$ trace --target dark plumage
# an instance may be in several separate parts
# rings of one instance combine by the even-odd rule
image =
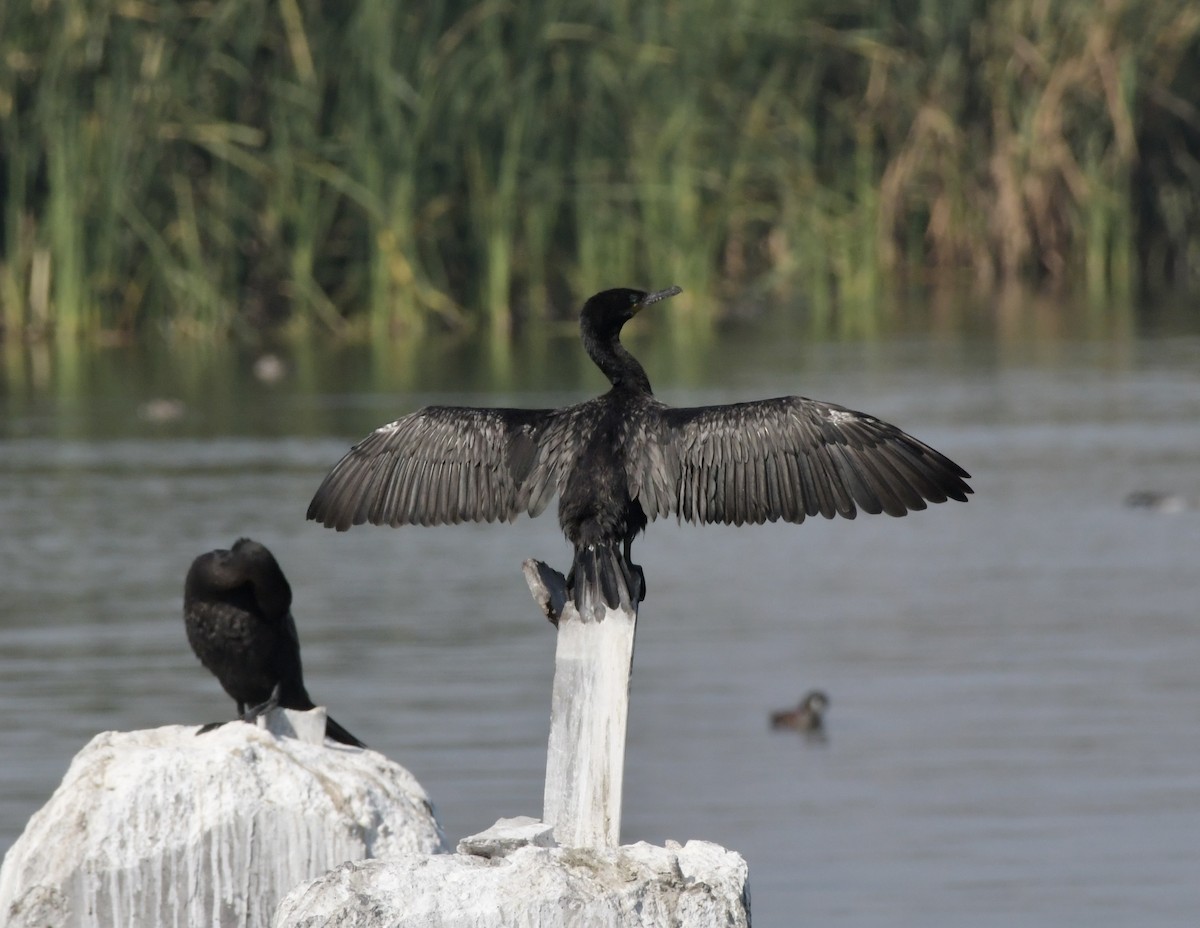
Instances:
[[[250,717],[269,703],[301,711],[315,708],[304,686],[297,629],[290,610],[292,594],[287,580],[271,552],[260,543],[242,537],[228,550],[218,549],[199,556],[192,563],[185,582],[184,619],[188,640],[197,657],[217,678],[227,693],[236,701],[239,715],[245,716],[250,706]],[[327,719],[326,736],[347,745],[366,746],[331,718]]]
[[[308,509],[308,517],[341,531],[357,524],[434,524],[515,519],[522,511],[536,517],[557,493],[560,525],[576,551],[568,584],[581,614],[587,617],[645,596],[641,571],[630,560],[630,541],[653,519],[666,515],[697,523],[801,522],[810,515],[854,517],[858,510],[899,516],[948,499],[967,500],[969,475],[950,459],[886,422],[835,405],[795,396],[708,407],[671,408],[654,398],[646,372],[618,340],[623,325],[646,306],[680,292],[676,287],[653,293],[619,288],[594,295],[583,306],[580,322],[583,347],[613,385],[597,399],[559,409],[428,407],[380,428],[353,447],[323,480]]]
[[[823,715],[830,704],[825,692],[813,689],[806,694],[795,709],[775,711],[771,713],[771,728],[779,730],[792,730],[809,733],[823,732],[824,726]]]

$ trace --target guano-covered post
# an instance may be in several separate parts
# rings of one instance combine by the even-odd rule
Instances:
[[[538,561],[528,560],[524,566],[527,584],[548,619],[558,627],[544,798],[543,821],[553,826],[555,840],[563,847],[619,847],[624,762],[630,678],[637,616],[635,607],[608,610],[602,619],[593,621],[583,619],[566,593],[564,576]]]

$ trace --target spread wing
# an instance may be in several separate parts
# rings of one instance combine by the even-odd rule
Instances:
[[[737,404],[691,408],[672,408],[656,403],[648,409],[645,437],[630,449],[630,483],[649,518],[673,514],[688,522],[745,524],[780,520],[801,523],[807,515],[855,517],[858,510],[897,516],[951,499],[965,501],[972,490],[965,481],[970,475],[946,456],[887,422],[832,404],[792,396]]]
[[[353,447],[328,473],[309,505],[307,517],[339,530],[366,522],[396,526],[404,524],[432,525],[473,521],[514,520],[521,511],[537,516],[559,489],[579,438],[569,426],[589,404],[557,410],[537,410],[430,406],[377,429]]]

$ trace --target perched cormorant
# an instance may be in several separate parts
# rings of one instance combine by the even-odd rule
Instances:
[[[969,474],[945,456],[886,422],[836,405],[793,396],[716,406],[673,409],[654,398],[645,370],[618,340],[623,326],[643,308],[681,291],[675,287],[651,293],[630,289],[611,289],[588,298],[579,317],[584,349],[613,385],[597,399],[559,409],[428,407],[379,428],[355,445],[329,472],[309,505],[307,516],[339,531],[357,524],[437,524],[515,519],[521,511],[538,516],[557,493],[560,525],[575,551],[567,586],[582,617],[602,616],[604,607],[640,602],[645,591],[641,570],[630,559],[630,542],[654,518],[671,515],[698,523],[802,522],[807,515],[855,517],[857,510],[900,516],[934,502],[967,499]]]
[[[823,691],[813,690],[806,694],[795,709],[775,711],[771,713],[770,724],[773,729],[789,729],[812,734],[822,732],[824,728],[823,714],[829,706],[829,699]]]
[[[271,552],[260,543],[242,537],[229,550],[218,549],[199,556],[193,562],[185,579],[184,618],[188,641],[203,665],[210,670],[237,704],[239,716],[251,718],[274,705],[297,710],[315,709],[303,683],[299,641],[295,622],[290,610],[292,594],[287,580]],[[331,718],[327,718],[326,735],[340,743],[361,747],[366,746]]]

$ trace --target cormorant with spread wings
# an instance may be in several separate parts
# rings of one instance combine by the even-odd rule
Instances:
[[[801,522],[809,516],[854,518],[858,511],[898,516],[950,499],[967,501],[969,474],[950,459],[889,423],[833,404],[796,396],[693,408],[672,408],[655,399],[645,370],[620,342],[621,328],[643,308],[681,291],[675,287],[655,292],[613,288],[594,295],[585,304],[579,318],[584,349],[613,385],[607,393],[590,401],[554,410],[430,406],[383,426],[354,446],[328,473],[309,506],[307,517],[340,531],[358,524],[423,525],[515,519],[522,511],[536,517],[558,495],[560,525],[575,551],[567,584],[581,617],[603,617],[604,607],[628,607],[645,597],[643,572],[631,560],[630,544],[652,519],[669,515],[695,523]]]

